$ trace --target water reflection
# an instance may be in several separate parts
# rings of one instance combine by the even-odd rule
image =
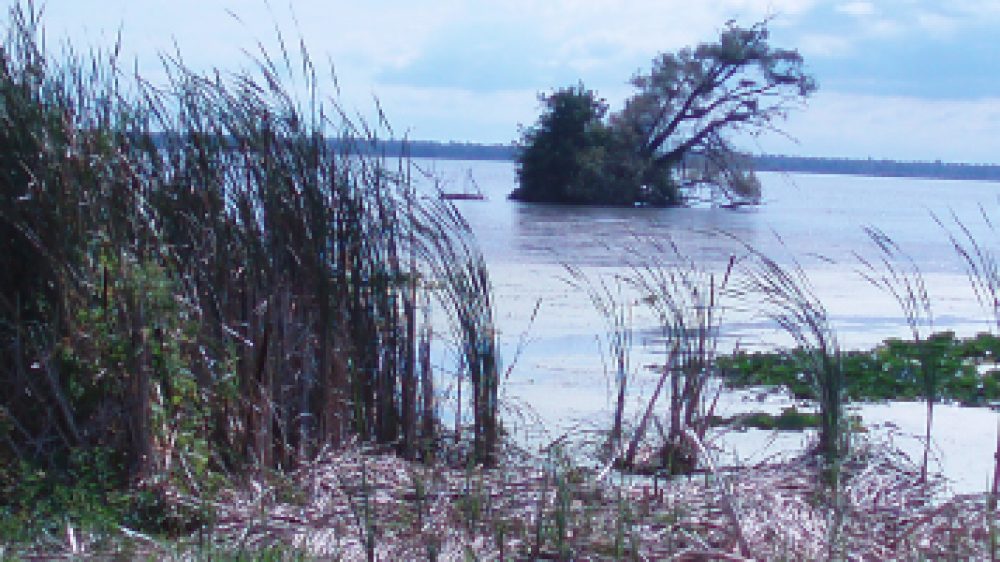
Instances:
[[[647,258],[670,261],[673,257],[668,244],[676,244],[681,254],[710,268],[727,263],[730,254],[742,252],[741,244],[757,245],[760,229],[756,212],[719,209],[678,208],[674,209],[612,208],[526,204],[514,204],[513,250],[519,258],[581,266],[627,266]]]

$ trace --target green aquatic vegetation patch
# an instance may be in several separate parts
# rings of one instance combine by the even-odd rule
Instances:
[[[996,363],[1000,355],[1000,337],[985,333],[969,338],[957,338],[953,332],[940,332],[920,341],[889,339],[873,349],[844,352],[841,357],[846,385],[846,398],[850,400],[909,400],[926,398],[928,389],[924,374],[931,373],[934,377],[936,399],[958,402],[967,405],[982,405],[1000,399],[1000,366]],[[803,366],[808,365],[806,352],[799,349],[773,352],[739,352],[718,358],[718,366],[728,385],[735,388],[754,386],[784,386],[798,399],[816,399],[816,387],[809,372]]]
[[[818,414],[798,410],[794,405],[782,409],[781,413],[776,415],[764,412],[754,412],[734,415],[729,417],[711,416],[708,422],[714,427],[724,426],[736,429],[758,429],[767,430],[798,431],[806,429],[820,427],[820,418]]]

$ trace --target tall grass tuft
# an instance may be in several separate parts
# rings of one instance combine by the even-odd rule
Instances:
[[[410,183],[408,163],[380,157],[379,133],[390,129],[349,119],[335,104],[320,102],[320,81],[304,47],[296,59],[279,34],[280,58],[261,50],[249,72],[197,74],[176,57],[163,57],[168,83],[154,86],[123,71],[114,52],[80,56],[67,49],[55,60],[45,49],[38,12],[31,3],[11,8],[0,53],[0,465],[6,478],[24,464],[59,473],[77,449],[106,451],[123,470],[104,476],[119,483],[168,484],[196,493],[212,482],[208,475],[232,470],[289,468],[353,436],[392,448],[409,457],[428,456],[436,428],[428,298],[439,298],[461,333],[474,394],[476,457],[488,460],[497,440],[497,362],[489,279],[468,227],[450,204],[421,198]],[[295,91],[285,87],[295,76],[300,81]]]
[[[658,428],[662,442],[658,448],[661,466],[671,472],[688,472],[696,467],[700,456],[700,441],[704,438],[715,402],[708,391],[708,383],[713,372],[720,328],[724,311],[724,299],[728,296],[735,257],[731,258],[719,277],[683,255],[675,243],[649,240],[651,257],[635,265],[623,280],[639,296],[636,305],[649,306],[657,319],[665,358],[656,386],[625,449],[618,452],[620,465],[634,467],[639,448],[652,423]],[[617,369],[617,403],[611,438],[620,440],[626,388],[629,371],[628,361],[632,338],[630,305],[624,301],[621,284],[614,292],[605,281],[599,286],[584,282],[596,307],[608,325],[609,347]],[[663,423],[657,415],[657,408],[665,403]],[[578,272],[575,279],[583,280]],[[666,399],[661,401],[665,389]]]
[[[427,230],[421,233],[425,241],[420,252],[436,282],[439,297],[450,314],[453,329],[461,347],[460,354],[472,388],[474,462],[490,465],[495,463],[499,424],[498,414],[499,364],[492,300],[492,286],[484,258],[476,243],[470,227],[454,206],[443,202],[428,202],[421,210],[422,223]]]
[[[970,283],[979,302],[992,316],[995,328],[1000,334],[1000,264],[995,253],[990,245],[982,243],[962,219],[952,212],[950,225],[936,214],[932,217],[945,232],[954,250],[961,259]],[[996,226],[985,208],[980,206],[980,215],[984,226],[996,239],[998,234]]]
[[[673,261],[665,261],[657,257],[651,258],[645,263],[633,267],[633,282],[645,301],[657,314],[664,345],[666,361],[652,398],[626,453],[626,465],[633,462],[637,447],[653,410],[653,406],[666,380],[670,383],[665,431],[661,430],[664,442],[660,450],[662,466],[672,472],[682,472],[695,468],[700,456],[700,444],[708,428],[708,420],[714,409],[715,399],[708,396],[707,387],[714,370],[720,329],[725,308],[724,299],[730,296],[730,282],[736,258],[731,256],[720,278],[684,255],[672,240],[667,247],[654,242],[653,256],[671,256]]]
[[[797,261],[787,267],[748,246],[749,256],[744,288],[741,292],[743,297],[761,307],[763,313],[773,321],[792,338],[802,352],[804,374],[808,377],[818,398],[820,413],[819,440],[817,450],[823,457],[830,475],[835,476],[837,464],[847,451],[849,445],[844,413],[845,383],[840,349],[835,332],[830,323],[828,313],[816,295],[804,270]]]
[[[925,481],[927,477],[934,406],[939,394],[939,373],[933,351],[934,341],[926,339],[933,334],[934,319],[930,300],[921,270],[912,257],[903,251],[893,239],[876,227],[866,227],[865,231],[877,251],[877,259],[868,259],[859,254],[855,254],[862,267],[860,273],[870,284],[892,296],[901,309],[912,339],[916,343],[918,375],[922,383],[927,410],[926,415],[924,448],[921,469],[921,479]]]

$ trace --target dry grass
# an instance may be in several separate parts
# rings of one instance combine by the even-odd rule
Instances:
[[[984,494],[948,497],[945,482],[938,476],[922,481],[919,466],[886,442],[871,439],[857,444],[845,460],[837,498],[821,480],[817,457],[801,456],[746,467],[667,480],[600,480],[555,454],[542,458],[508,446],[497,469],[428,466],[352,445],[327,453],[281,480],[252,481],[213,500],[214,524],[184,546],[141,548],[152,555],[187,559],[204,557],[204,552],[251,553],[269,552],[284,560],[291,557],[350,560],[499,560],[555,559],[588,560],[876,560],[987,559],[996,524]],[[743,556],[726,502],[735,507],[747,555]],[[194,498],[173,496],[175,502],[194,502]],[[832,517],[836,501],[842,517]]]

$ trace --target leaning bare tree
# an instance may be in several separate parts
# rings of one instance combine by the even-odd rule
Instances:
[[[730,138],[739,131],[754,134],[777,130],[777,123],[816,90],[815,80],[805,72],[802,56],[796,51],[771,47],[766,20],[745,28],[727,22],[717,41],[656,56],[648,73],[635,75],[630,83],[638,89],[620,112],[608,116],[606,102],[581,83],[541,97],[543,112],[535,125],[524,129],[517,161],[519,186],[510,196],[521,201],[584,204],[665,206],[682,204],[696,187],[708,185],[720,188],[722,195],[732,203],[757,202],[760,189],[746,158],[737,151]],[[690,160],[698,160],[704,173],[693,181],[688,176]]]
[[[736,151],[728,137],[729,132],[745,131],[755,134],[776,129],[776,122],[784,118],[789,110],[801,105],[816,89],[816,81],[804,71],[802,56],[797,51],[774,48],[770,45],[766,20],[744,29],[730,20],[716,42],[701,44],[694,48],[685,48],[676,53],[664,53],[655,58],[650,73],[633,76],[632,83],[640,91],[628,101],[623,111],[615,117],[618,125],[630,129],[639,141],[641,153],[663,169],[675,169],[690,154],[699,154],[718,165],[725,165]],[[731,189],[725,194],[731,199],[748,195]]]

